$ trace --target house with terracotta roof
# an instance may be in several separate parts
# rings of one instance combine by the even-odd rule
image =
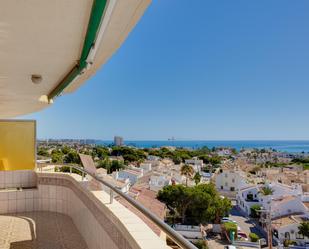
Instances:
[[[298,228],[302,222],[308,222],[309,220],[309,219],[308,215],[304,214],[292,214],[290,215],[282,216],[272,219],[272,223],[273,239],[277,241],[277,243],[282,244],[283,244],[285,240],[291,240],[297,243],[298,246],[304,246],[309,243],[309,239],[301,234],[300,235],[299,230]]]

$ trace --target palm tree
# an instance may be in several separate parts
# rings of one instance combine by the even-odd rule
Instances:
[[[188,178],[192,178],[193,177],[194,171],[193,167],[187,164],[185,164],[181,167],[180,171],[182,176],[183,174],[186,178],[186,185],[187,187]]]
[[[272,195],[274,191],[271,187],[265,186],[263,187],[262,187],[260,191],[263,195],[267,196],[268,195]]]
[[[299,234],[302,234],[304,236],[309,237],[309,222],[302,222],[298,228],[299,232]]]
[[[196,186],[197,185],[200,183],[201,179],[201,176],[198,171],[194,176],[193,178],[195,182]]]

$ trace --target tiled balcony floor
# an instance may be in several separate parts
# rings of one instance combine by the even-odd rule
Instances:
[[[26,213],[0,215],[0,249],[87,249],[87,246],[82,237],[73,223],[72,219],[68,216],[62,214],[50,212],[28,212]]]

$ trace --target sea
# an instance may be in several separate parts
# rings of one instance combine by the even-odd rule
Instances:
[[[274,149],[281,152],[296,153],[309,153],[309,141],[304,141],[300,140],[296,141],[288,140],[273,141],[269,140],[265,141],[259,140],[256,141],[252,140],[246,140],[242,141],[240,140],[234,141],[230,140],[226,141],[220,140],[217,141],[213,140],[209,141],[205,140],[152,140],[144,140],[136,141],[132,140],[124,141],[125,145],[132,146],[139,148],[152,148],[166,146],[180,147],[193,149],[197,149],[206,146],[209,148],[218,147],[227,147],[234,148],[239,151],[244,148],[270,149]],[[102,145],[109,145],[113,143],[113,141],[96,140],[96,143]]]

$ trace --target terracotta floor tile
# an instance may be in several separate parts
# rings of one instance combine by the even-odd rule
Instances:
[[[87,249],[87,246],[70,217],[62,214],[50,212],[26,212],[28,213],[23,213],[0,215],[0,249]],[[73,242],[70,240],[74,238]]]

